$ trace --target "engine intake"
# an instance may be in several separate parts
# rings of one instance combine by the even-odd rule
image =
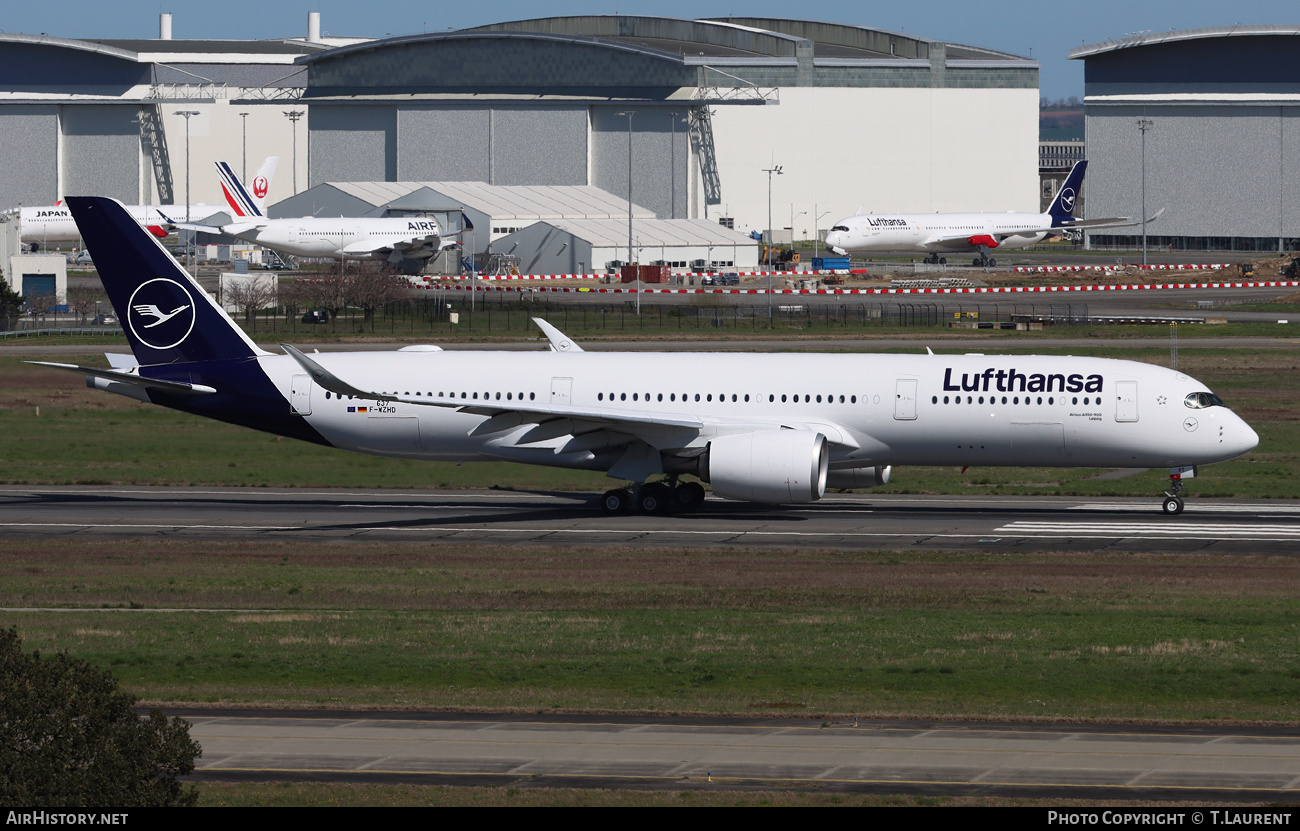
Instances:
[[[711,440],[701,464],[701,477],[710,483],[715,494],[730,499],[772,504],[786,504],[812,502],[821,498],[825,491],[828,473],[828,446],[824,434],[805,430],[772,430],[723,436]]]

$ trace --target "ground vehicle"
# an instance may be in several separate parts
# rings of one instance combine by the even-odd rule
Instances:
[[[329,322],[329,313],[325,310],[310,310],[301,317],[301,322],[311,324],[324,324]]]

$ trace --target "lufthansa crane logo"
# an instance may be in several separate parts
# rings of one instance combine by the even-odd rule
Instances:
[[[260,199],[266,196],[269,188],[269,184],[265,176],[257,176],[253,182],[253,191],[256,197]]]
[[[1067,212],[1072,213],[1074,209],[1076,194],[1073,188],[1066,188],[1061,193],[1061,207]]]
[[[133,293],[128,303],[127,322],[135,338],[147,346],[160,350],[170,349],[182,343],[189,335],[195,325],[195,310],[193,298],[187,289],[179,283],[168,278],[156,278],[142,283]]]

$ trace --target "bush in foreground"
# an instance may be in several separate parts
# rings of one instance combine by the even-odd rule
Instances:
[[[189,724],[178,717],[169,722],[160,711],[154,710],[143,720],[131,709],[137,699],[119,690],[112,673],[61,652],[50,657],[24,652],[16,628],[0,631],[0,804],[40,807],[101,807],[190,806],[196,802],[197,791],[183,788],[177,778],[191,772],[202,749],[188,737]]]

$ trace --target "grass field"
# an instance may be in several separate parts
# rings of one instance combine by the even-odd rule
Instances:
[[[1124,554],[928,554],[852,552],[271,543],[254,545],[168,540],[10,542],[0,564],[0,607],[82,609],[76,612],[28,612],[18,618],[29,648],[61,648],[110,667],[126,686],[150,701],[287,706],[433,708],[542,711],[1213,721],[1293,721],[1300,688],[1300,645],[1296,637],[1300,565],[1290,558]]]

